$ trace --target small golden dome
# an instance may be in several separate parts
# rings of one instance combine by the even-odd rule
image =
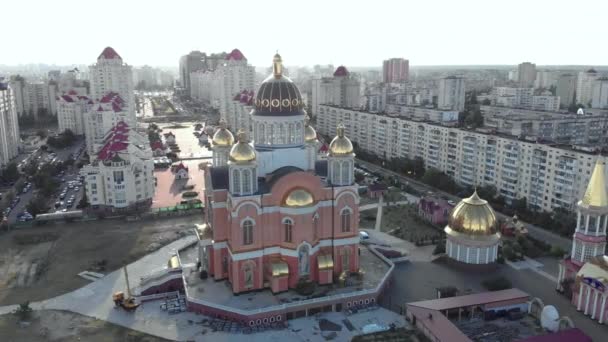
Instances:
[[[490,235],[496,233],[497,223],[497,219],[493,210],[486,200],[481,199],[475,191],[471,197],[461,200],[452,210],[448,219],[448,227],[457,232],[474,235]]]
[[[337,135],[331,142],[329,146],[329,154],[332,156],[344,156],[352,154],[354,150],[351,142],[344,134],[344,125],[340,124],[337,128]]]
[[[256,158],[256,153],[253,147],[249,143],[245,132],[241,130],[237,133],[239,142],[235,144],[230,151],[229,157],[232,162],[240,163],[244,163],[254,161]]]
[[[313,142],[317,141],[317,134],[314,128],[309,124],[310,118],[306,115],[305,122],[305,142]]]
[[[212,142],[214,146],[230,146],[234,144],[234,137],[232,133],[226,128],[226,123],[223,119],[221,120],[220,121],[220,128],[216,131],[214,135],[213,134]]]
[[[305,207],[314,204],[314,199],[311,193],[304,189],[300,188],[291,191],[286,198],[284,202],[285,206],[290,207]]]

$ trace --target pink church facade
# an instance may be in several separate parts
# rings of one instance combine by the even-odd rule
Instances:
[[[344,271],[351,272],[358,271],[358,196],[355,189],[347,188],[334,191],[330,188],[324,188],[319,177],[310,171],[295,171],[278,179],[267,195],[231,198],[227,191],[218,191],[213,194],[213,201],[216,205],[209,223],[213,230],[213,244],[209,252],[209,274],[216,280],[228,279],[234,293],[238,293],[270,287],[273,292],[281,292],[295,287],[300,280],[308,280],[323,284],[332,283],[334,276]],[[294,189],[306,189],[314,199],[314,204],[304,207],[293,208],[286,205],[285,200]],[[216,204],[230,202],[230,207]]]
[[[300,92],[293,82],[283,75],[280,56],[276,55],[272,73],[262,84],[256,94],[250,116],[251,132],[240,132],[237,143],[224,124],[215,133],[212,140],[214,164],[206,170],[205,221],[211,232],[211,241],[200,247],[201,267],[215,280],[228,280],[234,294],[265,289],[278,293],[311,282],[322,285],[331,283],[344,272],[357,272],[359,268],[358,206],[359,198],[354,180],[354,154],[352,145],[341,129],[329,147],[326,159],[319,158],[317,134],[308,122]]]

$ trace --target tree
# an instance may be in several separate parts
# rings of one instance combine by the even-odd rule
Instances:
[[[482,105],[488,106],[491,105],[491,100],[487,98],[483,100],[482,101]]]
[[[29,301],[24,303],[20,304],[18,308],[14,311],[14,314],[22,321],[24,321],[30,318],[32,311],[33,311],[29,305]]]
[[[497,291],[512,288],[512,283],[506,278],[501,276],[495,278],[484,280],[482,283],[483,286],[490,291]]]
[[[88,199],[86,193],[86,189],[83,189],[83,195],[77,206],[78,209],[80,209],[88,207],[90,204],[88,201]]]
[[[17,165],[15,162],[10,162],[2,172],[2,177],[5,181],[10,182],[15,182],[19,177],[19,173]]]
[[[490,201],[496,196],[497,192],[497,190],[495,186],[491,185],[485,185],[483,186],[478,188],[477,191],[478,195],[482,198],[487,200]]]
[[[512,201],[511,207],[518,213],[525,213],[527,210],[527,201],[526,197],[521,197],[523,198],[516,199]]]
[[[45,213],[48,209],[46,197],[43,196],[39,194],[30,200],[26,207],[27,211],[32,215],[35,216],[42,213]]]

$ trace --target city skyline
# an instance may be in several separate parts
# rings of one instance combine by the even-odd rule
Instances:
[[[606,62],[608,53],[601,51],[591,54],[581,54],[579,46],[592,46],[593,41],[601,41],[600,15],[608,4],[584,0],[579,7],[596,9],[585,13],[585,25],[576,25],[577,18],[563,20],[571,16],[571,9],[554,2],[541,1],[529,3],[517,2],[499,12],[482,7],[485,2],[469,1],[456,4],[440,1],[400,5],[382,1],[367,5],[355,4],[345,9],[341,4],[313,2],[301,7],[283,11],[285,17],[293,16],[311,24],[308,28],[299,21],[282,30],[276,30],[272,20],[251,20],[251,18],[268,16],[277,6],[272,2],[241,2],[202,4],[186,1],[177,3],[169,7],[147,2],[146,6],[109,0],[96,10],[96,18],[116,17],[116,8],[122,8],[122,13],[138,13],[134,16],[125,16],[120,25],[88,25],[91,18],[77,13],[78,4],[70,0],[49,3],[31,1],[15,2],[4,5],[8,13],[28,13],[29,22],[37,22],[41,26],[52,27],[50,39],[41,39],[41,33],[33,25],[22,25],[21,16],[9,16],[4,20],[5,27],[23,27],[19,35],[7,35],[5,43],[20,49],[5,49],[1,64],[10,65],[40,63],[66,65],[90,63],[90,53],[111,45],[132,65],[175,66],[180,56],[194,49],[210,53],[240,48],[253,66],[269,65],[267,56],[278,50],[284,56],[287,65],[302,65],[328,64],[367,67],[380,65],[385,58],[400,57],[409,59],[412,66],[439,65],[514,65],[528,60],[540,65],[600,65]],[[527,25],[508,25],[514,21],[534,23],[534,27],[547,29],[544,34],[536,33]],[[564,37],[577,37],[577,43],[571,47],[564,45]],[[52,21],[48,20],[67,13],[72,13],[71,20]],[[327,23],[315,24],[314,18],[331,19]],[[327,34],[335,26],[344,28],[337,33]],[[292,37],[307,37],[308,44]],[[57,40],[58,33],[72,38]],[[37,41],[37,44],[23,44],[24,41]],[[30,8],[38,8],[36,12],[29,13]],[[273,32],[269,38],[262,32]],[[77,30],[86,25],[89,30]]]

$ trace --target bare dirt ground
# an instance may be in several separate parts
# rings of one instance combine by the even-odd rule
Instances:
[[[0,337],[3,342],[45,342],[49,341],[58,342],[84,341],[91,342],[121,341],[134,342],[162,342],[168,340],[152,336],[100,320],[77,314],[63,311],[44,310],[33,312],[31,318],[22,326],[17,317],[11,314],[0,316]]]
[[[0,234],[0,305],[18,304],[28,301],[36,301],[54,297],[72,291],[90,283],[77,275],[81,272],[87,270],[105,274],[117,269],[185,235],[193,233],[191,229],[195,223],[202,223],[202,214],[184,217],[156,219],[151,221],[126,222],[122,220],[105,220],[57,225],[37,226],[15,230]]]

